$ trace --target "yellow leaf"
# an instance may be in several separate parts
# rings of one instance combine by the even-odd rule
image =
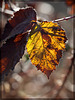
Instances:
[[[31,60],[32,64],[33,64],[39,69],[46,74],[48,78],[52,71],[56,69],[56,65],[58,65],[59,61],[59,60],[62,56],[62,51],[65,47],[65,43],[67,39],[65,33],[65,31],[56,23],[44,21],[44,22],[38,24],[37,22],[34,27],[32,29],[26,46],[27,47],[27,51]]]

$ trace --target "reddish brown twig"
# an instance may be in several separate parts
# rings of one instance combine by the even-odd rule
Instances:
[[[66,17],[54,20],[51,22],[57,22],[67,20],[74,18],[75,18],[75,16],[68,16],[70,17]]]

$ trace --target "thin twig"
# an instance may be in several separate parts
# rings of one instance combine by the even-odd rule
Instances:
[[[72,67],[74,64],[74,56],[72,59],[72,63],[71,64],[65,77],[62,85],[58,90],[58,91],[54,97],[57,98],[59,94],[63,88],[64,85],[67,80],[68,77],[71,72],[72,68]]]
[[[51,22],[57,22],[67,20],[74,18],[75,18],[75,16],[68,16],[70,17],[66,17],[54,20]]]

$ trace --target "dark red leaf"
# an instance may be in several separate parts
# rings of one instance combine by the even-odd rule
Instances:
[[[19,34],[25,32],[30,29],[31,29],[32,25],[31,21],[34,20],[36,20],[36,13],[34,9],[32,8],[27,8],[25,9],[20,9],[19,11],[15,12],[13,18],[12,18],[8,20],[6,25],[5,26],[3,34],[1,36],[1,40],[4,40],[5,38],[5,41],[11,37],[12,37],[17,34]]]
[[[14,67],[19,60],[22,56],[24,53],[26,42],[27,35],[28,33],[27,31],[31,29],[32,25],[31,21],[34,20],[36,21],[36,14],[35,10],[32,9],[34,8],[25,8],[27,9],[22,9],[15,13],[13,18],[12,18],[8,20],[3,33],[1,36],[1,42],[2,44],[4,40],[6,43],[2,45],[0,49],[1,49],[1,53],[0,64],[0,79],[4,79],[3,78],[6,73],[7,75],[9,71],[14,68]]]
[[[0,66],[0,80],[2,76],[3,78],[4,76],[4,74],[8,74],[9,71],[14,68],[14,67],[19,60],[22,56],[24,53],[26,42],[26,37],[28,33],[24,33],[26,34],[20,34],[16,36],[11,38],[8,40],[7,39],[7,43],[2,46],[1,49],[1,53]]]

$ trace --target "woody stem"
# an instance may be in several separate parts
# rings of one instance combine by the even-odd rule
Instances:
[[[68,16],[70,17],[66,17],[54,20],[51,22],[57,22],[67,20],[74,18],[75,18],[75,16]]]

